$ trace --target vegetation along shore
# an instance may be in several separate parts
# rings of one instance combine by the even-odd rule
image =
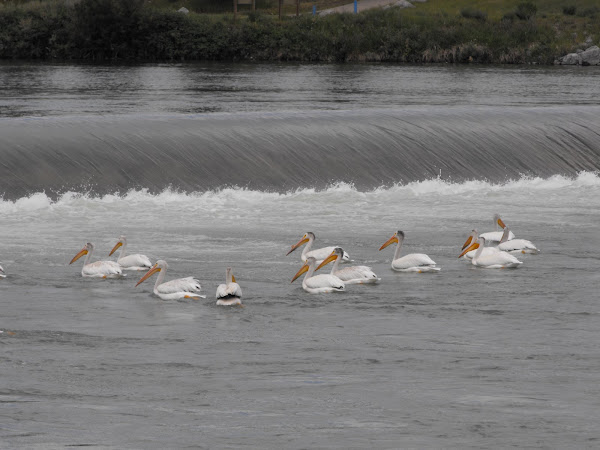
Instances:
[[[295,4],[285,4],[280,20],[277,1],[257,0],[255,12],[248,5],[238,6],[238,14],[234,17],[232,3],[213,0],[41,0],[32,1],[0,0],[0,59],[110,61],[180,61],[189,60],[342,62],[475,63],[553,64],[557,59],[600,42],[600,7],[597,0],[540,0],[536,1],[488,0],[432,0],[415,2],[407,8],[405,2],[367,10],[357,13],[312,14],[313,5],[320,11],[347,3],[343,0],[324,0],[300,3],[297,17]],[[189,12],[177,12],[184,6]]]

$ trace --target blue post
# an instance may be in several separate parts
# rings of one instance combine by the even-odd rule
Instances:
[[[358,10],[358,1],[356,0],[354,0],[354,13],[357,14]]]
[[[312,10],[312,15],[316,15],[316,5],[313,5]]]

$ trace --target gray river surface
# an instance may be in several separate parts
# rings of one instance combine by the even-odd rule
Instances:
[[[301,449],[428,448],[598,448],[600,437],[600,273],[600,106],[600,70],[593,68],[363,65],[221,64],[105,66],[0,63],[0,262],[7,276],[0,280],[0,448],[50,449],[81,446],[110,449],[215,448]],[[96,245],[93,260],[105,259],[120,234],[127,234],[130,252],[169,262],[168,279],[194,275],[201,281],[206,300],[164,301],[152,294],[153,279],[134,287],[144,272],[130,272],[124,279],[104,280],[81,278],[82,262],[68,263],[88,240]],[[375,286],[348,286],[344,293],[309,295],[292,278],[301,266],[299,251],[284,256],[306,231],[315,232],[317,246],[341,244],[355,262],[371,266],[383,280]],[[512,270],[481,269],[457,258],[470,230],[491,231],[493,213],[499,213],[517,237],[532,240],[542,251],[537,255],[517,255],[524,265]],[[442,269],[436,274],[395,273],[390,267],[393,249],[377,250],[399,228],[407,234],[402,253],[428,253]],[[244,308],[215,306],[214,292],[230,265],[243,291]]]

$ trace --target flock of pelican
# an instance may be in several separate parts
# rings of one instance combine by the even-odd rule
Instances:
[[[302,253],[301,258],[304,264],[294,276],[292,282],[305,273],[302,285],[303,289],[310,293],[323,293],[344,291],[346,286],[352,284],[374,284],[381,280],[368,266],[353,266],[339,269],[339,263],[345,261],[349,261],[349,255],[340,247],[327,247],[314,250],[310,250],[316,236],[309,231],[288,251],[287,256],[301,246],[307,244]],[[539,251],[531,241],[516,238],[497,213],[494,217],[494,223],[503,230],[479,234],[474,229],[463,246],[463,251],[458,257],[469,259],[474,266],[493,269],[498,268],[514,268],[523,264],[512,253],[538,253]],[[399,272],[414,272],[419,273],[440,271],[440,267],[427,254],[415,253],[400,256],[405,235],[404,231],[399,230],[380,247],[380,251],[395,243],[396,247],[391,264],[392,269]],[[316,274],[314,273],[332,261],[335,261],[330,274]]]
[[[70,265],[85,256],[81,273],[82,277],[111,278],[123,277],[123,270],[147,271],[137,283],[136,287],[158,272],[153,290],[154,294],[164,300],[207,298],[200,293],[201,287],[200,281],[193,277],[181,278],[165,281],[168,266],[165,260],[159,260],[153,265],[147,256],[140,254],[127,255],[127,241],[125,236],[120,236],[117,242],[110,252],[109,257],[122,248],[116,261],[107,260],[91,262],[94,246],[89,242],[72,258]],[[359,284],[375,284],[381,280],[370,267],[361,265],[340,267],[341,263],[351,261],[349,256],[339,245],[316,249],[312,249],[315,239],[314,233],[308,231],[296,244],[292,245],[286,256],[305,244],[300,258],[304,264],[291,280],[292,283],[303,274],[302,288],[309,293],[323,293],[345,291],[346,285]],[[524,239],[517,239],[497,213],[493,222],[503,230],[478,234],[477,230],[473,230],[464,244],[459,258],[470,260],[474,266],[493,269],[502,268],[516,268],[523,264],[513,255],[520,253],[534,254],[540,252],[533,243]],[[438,272],[441,268],[428,255],[421,253],[413,253],[401,256],[401,251],[405,236],[404,231],[398,230],[379,249],[380,251],[395,243],[396,246],[391,265],[392,269],[399,272]],[[225,283],[219,285],[216,292],[217,305],[229,306],[241,304],[242,291],[229,266],[226,270]],[[330,274],[314,274],[320,269],[333,262]],[[6,277],[4,270],[0,265],[0,278]]]
[[[192,299],[207,298],[200,294],[201,286],[200,281],[193,277],[180,278],[164,282],[168,266],[165,260],[159,260],[153,265],[147,256],[140,254],[126,255],[127,240],[125,236],[121,236],[109,254],[110,256],[121,247],[121,251],[116,262],[107,260],[90,262],[94,248],[93,243],[87,243],[73,258],[69,264],[72,264],[85,255],[86,256],[81,273],[83,277],[108,278],[124,277],[123,270],[131,270],[138,271],[147,270],[146,274],[137,282],[136,287],[154,274],[159,272],[153,290],[154,294],[165,300]],[[217,305],[241,305],[242,292],[240,287],[235,281],[231,268],[226,269],[226,283],[218,286],[216,293]]]

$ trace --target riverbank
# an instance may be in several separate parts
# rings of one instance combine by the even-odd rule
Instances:
[[[285,17],[280,21],[275,16],[257,12],[235,19],[232,15],[182,14],[172,10],[151,8],[142,1],[120,0],[88,0],[71,5],[60,2],[44,3],[28,8],[2,6],[0,14],[0,59],[80,60],[87,61],[175,61],[188,60],[345,62],[480,63],[552,64],[559,57],[600,40],[600,15],[591,8],[585,15],[540,13],[534,5],[535,10],[520,10],[521,4],[500,17],[475,9],[462,9],[456,14],[434,9],[434,2],[419,4],[417,8],[403,9],[397,8],[375,9],[356,14],[302,15],[298,17]]]

